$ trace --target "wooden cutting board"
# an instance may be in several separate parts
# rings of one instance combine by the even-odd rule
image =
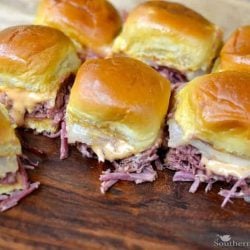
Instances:
[[[58,156],[59,140],[51,139],[21,131],[21,135],[27,143],[43,150],[47,156],[42,158],[41,165],[35,170],[29,172],[32,180],[41,182],[40,188],[24,200],[16,207],[0,215],[0,249],[82,249],[180,249],[218,249],[215,242],[220,235],[230,235],[233,241],[245,242],[250,241],[250,205],[240,200],[236,201],[232,204],[227,205],[225,209],[220,208],[222,198],[217,195],[219,188],[216,184],[212,192],[205,194],[203,187],[195,194],[188,193],[189,183],[172,183],[172,172],[160,172],[157,182],[138,185],[122,182],[116,184],[105,196],[98,191],[100,183],[98,178],[102,168],[96,161],[84,159],[76,150],[71,150],[71,156],[66,160],[60,161]]]

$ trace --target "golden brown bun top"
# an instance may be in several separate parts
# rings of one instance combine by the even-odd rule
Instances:
[[[183,130],[186,138],[191,137],[198,138],[213,145],[216,149],[242,156],[250,157],[250,90],[250,74],[245,72],[224,71],[226,72],[215,73],[196,78],[181,89],[177,95],[177,100],[175,118],[177,122]]]
[[[167,66],[178,70],[185,73],[201,70],[205,71],[209,69],[213,60],[219,51],[222,39],[222,32],[217,26],[211,23],[199,14],[181,4],[163,1],[150,1],[140,4],[129,14],[122,31],[115,41],[112,48],[113,53],[120,54],[124,54],[143,61],[147,63],[152,63]]]
[[[219,60],[215,70],[218,71],[233,70],[242,71],[246,71],[250,72],[250,26],[242,26],[237,29],[230,37],[225,44],[221,51]]]
[[[84,47],[88,47],[97,53],[105,53],[106,46],[110,45],[120,30],[122,24],[121,19],[116,9],[106,0],[91,0],[93,1],[85,0],[41,0],[37,15],[36,23],[51,26],[62,31],[79,44]]]
[[[89,60],[82,65],[77,74],[70,98],[72,104],[82,110],[90,112],[94,112],[97,118],[111,120],[116,119],[120,116],[118,110],[121,111],[128,112],[130,108],[135,110],[141,112],[140,107],[149,108],[147,112],[151,112],[152,106],[156,105],[159,109],[156,111],[161,113],[164,112],[166,107],[161,107],[161,102],[162,90],[165,91],[169,88],[169,82],[159,74],[143,63],[134,59],[123,57],[116,57],[116,58],[93,60]],[[96,113],[95,112],[98,108],[104,112]],[[145,114],[141,113],[142,117]]]
[[[0,106],[0,139],[1,137],[0,144],[0,157],[7,156],[9,156],[19,154],[21,153],[21,147],[19,141],[16,136],[14,129],[14,128],[11,123],[10,120],[8,113],[4,106],[1,103]]]
[[[10,87],[12,86],[24,88],[35,92],[40,90],[40,92],[57,89],[65,76],[75,72],[81,63],[77,57],[76,51],[70,39],[61,32],[55,29],[49,27],[32,25],[25,25],[23,26],[17,26],[8,28],[0,32],[0,71],[1,87],[5,86]]]
[[[238,28],[231,36],[225,44],[221,52],[222,54],[227,53],[227,54],[246,55],[250,55],[250,25],[248,26],[243,26]]]
[[[140,5],[131,12],[128,17],[127,22],[143,22],[144,25],[157,26],[161,26],[162,29],[170,27],[183,33],[189,35],[202,38],[207,37],[211,35],[211,31],[215,28],[209,21],[199,14],[193,10],[181,4],[177,3],[170,2],[164,1],[149,1]]]
[[[150,147],[156,141],[160,134],[161,130],[168,107],[170,92],[170,83],[163,77],[149,66],[137,60],[125,57],[116,57],[114,58],[90,60],[86,61],[81,67],[78,72],[71,93],[67,111],[69,119],[69,123],[77,123],[83,127],[94,126],[89,133],[91,133],[89,141],[84,142],[90,145],[98,145],[100,148],[104,140],[116,140],[115,144],[121,141],[125,144],[130,147],[129,151],[123,152],[114,156],[109,151],[109,156],[105,155],[107,159],[122,158],[142,151]],[[102,139],[93,139],[99,130],[102,134]],[[105,135],[108,138],[104,139]]]

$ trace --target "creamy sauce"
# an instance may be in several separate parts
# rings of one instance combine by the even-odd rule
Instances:
[[[203,162],[206,166],[206,167],[208,174],[211,173],[227,177],[230,176],[234,176],[238,178],[245,178],[250,176],[250,163],[249,166],[241,166],[233,164],[225,163],[214,160],[209,160],[204,157],[202,159],[202,164]]]
[[[211,146],[210,145],[198,140],[192,140],[191,139],[190,144],[197,148],[198,148],[202,155],[202,162],[206,167],[208,174],[212,173],[223,176],[227,177],[229,176],[233,176],[239,178],[243,178],[250,177],[250,160],[246,158],[239,157],[235,155],[229,153],[221,152],[215,149]]]
[[[7,89],[2,89],[3,93],[4,91],[8,97],[12,102],[13,103],[13,107],[11,108],[10,113],[11,116],[15,121],[18,126],[22,126],[24,123],[24,117],[26,110],[30,113],[31,113],[37,104],[47,102],[48,100],[52,100],[50,104],[52,108],[54,104],[54,99],[51,99],[52,93],[49,97],[47,93],[45,94],[39,94],[26,91],[28,90],[19,89],[17,88],[13,89],[5,88]]]
[[[133,153],[134,149],[133,146],[130,145],[126,142],[122,140],[112,137],[106,137],[108,136],[101,133],[103,132],[97,131],[93,130],[95,129],[87,128],[83,127],[77,124],[73,124],[72,126],[71,124],[67,126],[67,130],[68,142],[71,143],[80,142],[88,144],[96,154],[98,157],[99,162],[104,162],[106,158],[107,159],[111,161],[115,159],[121,158],[125,155],[129,155],[132,150]]]
[[[196,148],[201,152],[202,156],[202,162],[206,167],[208,174],[211,173],[224,176],[234,176],[238,178],[243,178],[250,177],[250,159],[244,158],[228,153],[219,151],[215,149],[210,145],[200,140],[196,139],[188,138],[184,138],[184,134],[183,131],[173,118],[168,121],[169,129],[169,134],[170,138],[168,143],[169,147],[175,148],[179,146],[186,145],[190,144]]]
[[[98,159],[100,162],[104,162],[106,158],[107,159],[111,161],[115,160],[116,159],[123,158],[123,155],[129,155],[132,150],[133,152],[134,148],[133,147],[124,141],[120,140],[116,140],[115,142],[107,142],[102,145],[95,146],[95,145],[92,146],[92,150],[95,152],[98,157]]]

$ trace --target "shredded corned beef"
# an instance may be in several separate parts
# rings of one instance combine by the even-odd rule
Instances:
[[[225,189],[221,189],[219,195],[223,196],[224,200],[221,206],[224,207],[228,202],[232,202],[230,198],[244,198],[245,201],[250,202],[250,188],[248,184],[250,183],[250,178],[242,179],[238,179],[232,176],[226,177],[218,175],[212,174],[207,174],[205,166],[201,162],[201,155],[195,147],[190,145],[186,146],[181,146],[177,148],[171,148],[167,154],[165,161],[165,167],[169,169],[177,171],[173,177],[173,181],[188,181],[193,182],[189,190],[192,193],[196,192],[202,182],[207,184],[205,190],[207,192],[211,190],[213,183],[220,181],[233,184],[230,190]]]
[[[101,185],[100,189],[103,194],[116,183],[120,180],[125,181],[132,181],[138,184],[144,182],[152,182],[157,178],[157,173],[153,168],[162,169],[163,167],[158,152],[158,148],[162,142],[161,138],[156,144],[149,149],[135,156],[130,157],[122,160],[111,162],[112,167],[103,172],[100,177]],[[95,154],[89,146],[83,143],[78,143],[77,141],[76,145],[77,149],[82,153],[83,157],[92,158],[97,158]]]
[[[57,95],[55,106],[53,109],[48,109],[43,105],[39,108],[33,112],[34,117],[48,118],[52,119],[52,117],[55,124],[55,125],[59,125],[60,129],[57,133],[52,134],[45,132],[42,134],[50,138],[56,138],[60,136],[61,145],[60,146],[60,159],[66,159],[68,156],[68,150],[69,152],[67,138],[66,125],[65,121],[64,121],[67,103],[68,103],[69,99],[70,90],[72,86],[73,80],[71,75],[64,83],[59,91]]]
[[[3,185],[8,185],[15,184],[18,176],[21,177],[21,181],[24,187],[22,190],[15,190],[9,194],[1,194],[0,197],[0,212],[6,211],[7,210],[18,204],[20,200],[28,195],[33,191],[38,188],[39,184],[38,182],[33,183],[31,184],[29,183],[27,174],[25,168],[28,166],[26,165],[28,163],[31,165],[27,165],[29,166],[33,165],[34,167],[34,163],[36,165],[38,164],[31,161],[25,156],[18,158],[19,168],[19,170],[15,173],[7,174],[7,176],[3,179],[0,182]],[[22,164],[24,163],[22,162],[26,162],[26,164]]]
[[[66,159],[68,156],[69,149],[68,148],[68,142],[66,128],[66,123],[63,121],[61,124],[60,139],[61,139],[60,152],[60,157],[61,161],[62,159]]]
[[[5,177],[1,179],[0,180],[0,184],[11,184],[16,183],[16,173],[7,173]]]
[[[48,102],[42,103],[36,105],[31,113],[26,112],[25,114],[25,118],[46,119],[46,118],[51,119],[53,119],[53,123],[54,123],[56,127],[60,127],[59,125],[63,120],[67,103],[68,103],[70,90],[72,86],[73,82],[73,75],[70,75],[69,77],[64,80],[57,94],[57,96],[55,102],[55,106],[52,108],[50,107]],[[14,124],[14,120],[11,116],[11,110],[13,106],[13,101],[8,98],[7,94],[3,92],[4,93],[0,93],[0,103],[1,103],[6,107],[10,114],[10,117]],[[54,138],[60,135],[60,133],[58,132],[54,134],[49,134],[45,132],[42,134],[48,137]]]
[[[77,141],[76,146],[76,148],[80,151],[83,157],[90,158],[96,158],[96,156],[94,152],[92,150],[87,144],[83,143],[78,143]]]
[[[153,68],[157,71],[163,76],[169,80],[173,85],[179,84],[179,85],[187,82],[188,81],[186,76],[184,74],[179,71],[175,69],[170,68],[166,66],[162,66],[154,65],[151,67]]]
[[[101,192],[104,193],[113,185],[120,180],[131,181],[135,182],[137,184],[145,182],[153,182],[157,177],[157,173],[154,169],[154,167],[161,168],[161,163],[157,152],[159,144],[156,145],[149,149],[135,156],[130,157],[126,159],[118,161],[114,161],[112,164],[114,168],[114,170],[109,169],[103,172],[100,178],[101,182]]]
[[[31,193],[36,189],[38,188],[40,183],[38,182],[34,182],[36,183],[29,184],[27,188],[23,190],[17,190],[13,192],[9,195],[1,195],[0,198],[0,212],[3,212],[17,205],[19,201],[23,198],[27,196]]]
[[[36,162],[32,161],[29,157],[24,154],[22,154],[22,155],[18,157],[18,161],[20,165],[22,165],[23,168],[28,169],[33,169],[37,167],[38,167],[39,162],[37,160]]]
[[[73,80],[71,75],[67,80],[65,80],[57,94],[57,95],[54,108],[50,108],[47,103],[42,103],[37,105],[34,109],[32,113],[26,113],[25,116],[27,118],[46,119],[44,118],[53,119],[54,125],[59,125],[62,121],[64,117],[65,111],[66,106],[68,102],[70,90],[72,86],[72,82]],[[44,135],[48,136],[52,136],[45,133],[44,134]]]
[[[145,182],[153,182],[157,177],[157,173],[150,164],[149,166],[145,166],[141,169],[140,167],[140,173],[139,171],[131,172],[122,168],[116,168],[113,173],[110,169],[109,169],[103,172],[103,173],[100,177],[101,183],[102,181],[100,189],[102,193],[104,193],[116,183],[120,180],[125,181],[130,181],[134,182],[138,184]]]
[[[59,131],[53,134],[45,132],[43,132],[43,135],[49,138],[54,139],[60,137],[61,133],[61,130],[59,130]]]
[[[53,134],[52,134],[45,132],[42,134],[50,138],[56,138],[60,136],[61,143],[60,148],[60,159],[64,159],[68,157],[68,145],[67,141],[66,124],[64,120],[66,109],[67,104],[69,100],[70,88],[71,90],[73,80],[72,77],[74,76],[70,76],[64,83],[58,93],[56,98],[55,107],[51,109],[46,108],[46,104],[47,103],[38,105],[36,109],[30,114],[26,115],[29,117],[44,118],[54,119],[53,120],[55,125],[59,126],[60,130]]]

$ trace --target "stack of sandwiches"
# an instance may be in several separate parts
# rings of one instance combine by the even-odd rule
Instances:
[[[20,142],[15,133],[14,126],[11,122],[8,112],[4,106],[0,103],[0,133],[1,137],[0,146],[0,205],[0,211],[4,211],[16,205],[20,199],[26,196],[34,190],[38,188],[39,184],[38,182],[30,183],[26,172],[26,165],[23,160],[22,150]]]
[[[116,9],[106,0],[91,1],[79,0],[61,1],[41,0],[34,25],[10,27],[0,32],[0,100],[3,119],[3,130],[8,128],[9,134],[2,150],[0,173],[0,208],[4,211],[25,195],[37,188],[38,184],[29,184],[25,171],[19,159],[21,154],[21,147],[13,128],[20,127],[54,138],[60,136],[61,142],[60,156],[62,160],[70,156],[68,145],[73,145],[84,157],[95,158],[100,162],[107,162],[109,166],[100,176],[101,192],[105,193],[111,187],[119,181],[131,181],[136,183],[151,182],[157,178],[157,170],[175,171],[173,181],[192,181],[190,192],[195,193],[202,183],[206,183],[206,191],[212,190],[212,184],[219,181],[221,188],[219,194],[224,197],[223,207],[233,198],[242,198],[249,203],[250,197],[250,93],[247,89],[250,82],[249,36],[250,26],[239,27],[223,46],[221,29],[196,12],[180,4],[163,1],[148,1],[139,5],[129,13],[122,25],[122,19]],[[230,185],[229,189],[223,188],[225,183]]]

